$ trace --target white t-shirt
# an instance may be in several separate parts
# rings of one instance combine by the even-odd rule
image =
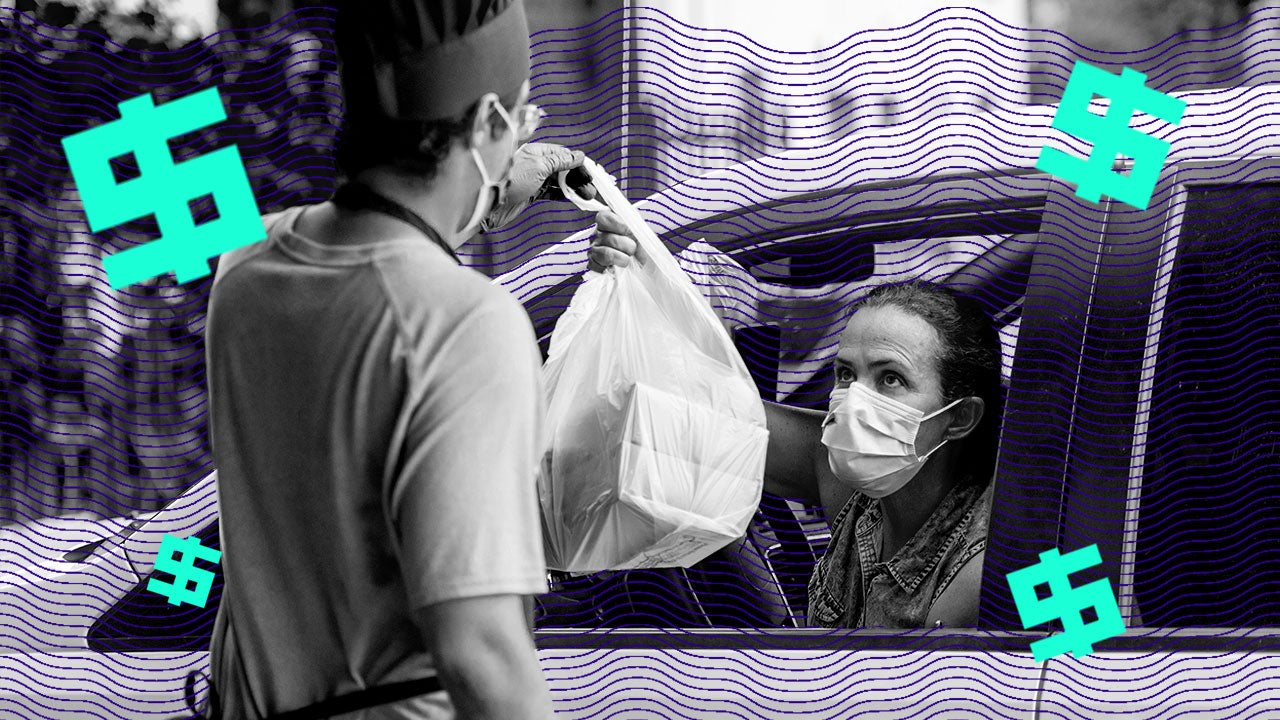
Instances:
[[[439,247],[409,228],[396,240],[323,246],[292,231],[301,207],[266,217],[268,239],[222,256],[211,296],[206,341],[225,587],[212,642],[212,673],[227,718],[257,718],[368,687],[433,675],[433,663],[412,614],[419,607],[451,599],[499,594],[537,594],[547,592],[536,484],[536,471],[545,447],[541,361],[529,317],[517,301],[478,272],[458,266]],[[454,717],[442,693],[348,715],[353,720],[429,719]]]

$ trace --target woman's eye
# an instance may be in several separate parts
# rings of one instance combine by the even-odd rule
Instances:
[[[900,387],[904,385],[901,377],[894,373],[887,373],[882,377],[882,381],[886,386],[893,387]]]
[[[854,374],[851,369],[842,367],[836,369],[836,378],[838,382],[852,382],[854,379]]]

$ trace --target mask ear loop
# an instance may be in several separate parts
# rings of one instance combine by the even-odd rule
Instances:
[[[515,121],[511,114],[502,104],[501,99],[491,93],[488,97],[492,97],[492,105],[490,112],[496,111],[503,120],[511,137],[511,157],[512,161],[523,144],[520,139],[520,127]],[[493,185],[495,189],[493,207],[497,208],[505,201],[506,193],[509,182],[509,177],[507,182],[498,182]]]
[[[968,399],[968,396],[957,399],[951,402],[951,403],[921,419],[921,423],[933,418],[951,409],[962,402]]]
[[[956,399],[946,406],[928,415],[920,420],[921,424],[953,408],[965,400],[969,399],[969,396]],[[925,461],[939,449],[949,442],[951,438],[944,438],[940,443],[931,450],[924,454],[917,456],[921,462]]]
[[[471,147],[469,151],[478,170],[484,187],[483,191],[491,201],[486,212],[481,212],[482,205],[478,202],[472,217],[458,232],[468,232],[476,228],[483,229],[486,215],[502,205],[505,198],[506,182],[495,182],[484,162],[484,158],[476,147]],[[510,115],[502,105],[497,95],[493,93],[489,93],[481,98],[477,112],[484,115],[487,128],[492,113],[496,110],[503,119],[511,136],[513,158],[518,148],[517,134],[518,130],[514,125]]]

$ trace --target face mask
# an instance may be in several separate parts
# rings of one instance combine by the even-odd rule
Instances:
[[[458,231],[462,236],[469,236],[489,213],[502,202],[502,192],[504,185],[504,178],[500,177],[495,180],[491,178],[478,149],[472,147],[470,152],[474,162],[479,171],[482,182],[471,217],[467,224]],[[508,126],[511,139],[511,156],[513,157],[516,150],[516,141],[517,129],[509,115],[495,96],[486,96],[482,104],[492,103],[493,107],[501,116]]]
[[[916,456],[915,441],[921,424],[955,406],[965,398],[959,399],[929,415],[900,402],[869,390],[857,383],[846,388],[837,388],[832,392],[830,410],[825,420],[822,441],[828,450],[829,465],[837,477],[872,498],[881,498],[896,492],[912,479],[927,460],[946,440],[922,456]]]

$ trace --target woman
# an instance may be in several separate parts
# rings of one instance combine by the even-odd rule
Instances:
[[[915,281],[876,288],[854,306],[841,337],[835,363],[835,384],[828,413],[816,424],[817,413],[766,402],[770,433],[765,482],[766,492],[821,503],[832,522],[832,541],[809,583],[809,624],[826,627],[892,627],[972,626],[976,617],[991,501],[991,479],[998,436],[1001,399],[999,338],[988,313],[975,301],[936,284]]]
[[[770,435],[765,470],[765,492],[821,504],[832,521],[832,541],[809,583],[809,625],[827,627],[891,627],[971,626],[975,623],[991,502],[991,487],[1001,414],[1001,346],[993,321],[980,304],[945,287],[922,281],[879,286],[855,304],[841,337],[835,363],[835,384],[827,414],[765,402]],[[700,285],[714,298],[728,292],[756,305],[756,298],[769,294],[771,304],[788,304],[788,298],[755,285],[755,280],[701,249],[702,259],[678,258]],[[596,218],[602,243],[612,246],[598,264],[626,264],[622,255],[635,253],[624,224],[608,212]]]

